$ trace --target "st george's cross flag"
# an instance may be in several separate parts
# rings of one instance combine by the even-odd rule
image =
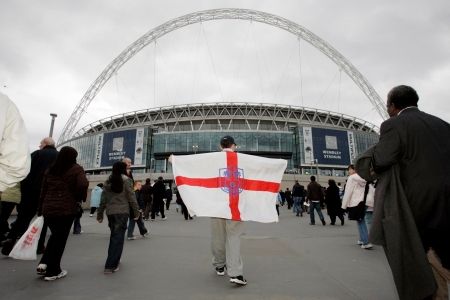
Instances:
[[[177,188],[191,215],[224,218],[239,221],[255,221],[265,223],[278,222],[278,216],[276,210],[276,200],[283,174],[287,165],[287,160],[265,158],[228,151],[180,156],[172,156],[172,167]]]

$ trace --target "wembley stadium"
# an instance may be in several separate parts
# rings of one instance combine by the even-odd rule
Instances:
[[[377,126],[348,115],[308,108],[270,104],[238,103],[204,103],[155,108],[130,112],[101,119],[82,128],[59,146],[70,145],[79,151],[78,161],[89,174],[107,174],[114,162],[127,156],[132,159],[134,173],[149,173],[170,178],[172,169],[168,159],[171,154],[182,155],[219,151],[219,141],[222,136],[229,135],[234,137],[239,152],[266,157],[286,159],[289,163],[285,173],[304,175],[316,174],[324,176],[344,177],[348,166],[359,154],[378,141]]]
[[[273,26],[294,35],[297,41],[304,40],[337,65],[338,74],[345,73],[368,99],[372,106],[372,111],[377,112],[382,119],[388,118],[384,103],[369,82],[346,58],[327,42],[299,24],[272,14],[246,9],[226,8],[195,12],[168,21],[150,30],[128,46],[107,66],[90,86],[68,119],[58,140],[58,147],[70,145],[79,151],[78,161],[90,176],[91,184],[98,175],[97,181],[104,180],[115,161],[128,157],[134,162],[132,167],[137,178],[164,176],[170,183],[172,172],[168,159],[171,154],[182,155],[219,151],[219,139],[225,135],[233,136],[237,144],[237,151],[254,155],[287,160],[288,164],[282,186],[286,187],[294,180],[308,181],[311,174],[319,175],[322,183],[328,178],[333,177],[342,183],[345,179],[347,166],[361,153],[378,141],[378,128],[367,121],[351,116],[326,110],[286,105],[239,102],[228,102],[202,103],[156,107],[156,99],[165,104],[165,100],[157,98],[155,74],[153,92],[154,106],[148,109],[119,114],[93,122],[75,132],[78,123],[90,104],[113,75],[117,81],[117,74],[121,67],[148,45],[156,45],[156,40],[169,33],[193,24],[202,24],[207,21],[228,20],[245,20]],[[208,101],[209,97],[198,97],[204,101]],[[158,73],[155,61],[154,74]],[[298,99],[304,99],[301,92]],[[299,69],[301,87],[301,70]]]

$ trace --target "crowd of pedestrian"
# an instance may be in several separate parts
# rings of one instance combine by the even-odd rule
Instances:
[[[275,208],[280,216],[280,207],[286,205],[297,218],[309,213],[309,225],[315,225],[317,214],[323,226],[327,225],[323,212],[326,207],[331,225],[335,225],[337,217],[343,227],[345,218],[356,221],[359,237],[356,243],[364,250],[372,249],[374,244],[383,245],[401,299],[445,299],[448,295],[448,285],[450,281],[450,238],[449,208],[450,190],[448,157],[450,157],[450,125],[438,118],[420,111],[417,106],[419,98],[415,90],[407,86],[397,86],[388,93],[387,110],[390,118],[381,124],[379,142],[360,156],[355,165],[348,165],[349,176],[343,189],[331,178],[326,188],[319,184],[315,176],[311,176],[306,188],[297,181],[291,189],[279,190]],[[74,234],[81,234],[82,203],[86,201],[89,182],[82,167],[77,162],[77,150],[69,146],[57,150],[51,137],[44,138],[35,152],[29,154],[23,121],[14,104],[5,96],[0,94],[1,111],[0,116],[0,197],[0,230],[1,254],[9,255],[17,241],[25,232],[36,215],[43,217],[44,223],[36,251],[42,255],[36,272],[49,282],[66,276],[67,272],[60,264],[72,226]],[[173,191],[160,176],[152,185],[149,178],[144,183],[133,179],[131,159],[125,158],[113,164],[111,174],[104,184],[99,184],[92,189],[90,217],[97,211],[97,221],[103,223],[105,213],[110,231],[110,237],[104,270],[105,275],[119,270],[126,232],[129,241],[135,239],[134,230],[136,223],[142,238],[150,235],[144,221],[154,221],[157,216],[166,221],[165,211],[170,209]],[[240,238],[243,233],[243,221],[211,217],[211,246],[215,273],[220,276],[227,273],[232,283],[246,285],[240,251]],[[235,152],[236,145],[232,136],[224,136],[220,142],[223,152]],[[175,189],[176,201],[185,220],[193,219],[179,192]],[[15,207],[18,215],[12,224],[7,223]],[[51,232],[45,246],[47,226]],[[431,168],[433,172],[424,172]]]

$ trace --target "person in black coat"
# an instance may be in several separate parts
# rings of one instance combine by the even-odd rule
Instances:
[[[27,229],[31,221],[36,216],[41,191],[42,181],[46,170],[56,159],[58,152],[55,147],[55,143],[53,139],[49,137],[45,137],[40,143],[39,150],[34,151],[31,155],[31,165],[30,172],[27,176],[21,183],[20,189],[21,193],[21,201],[17,208],[18,213],[16,221],[12,224],[11,229],[2,245],[2,254],[9,255],[16,241]],[[38,253],[42,253],[43,251],[47,227],[44,225],[38,245]]]
[[[156,212],[160,212],[162,219],[164,220],[168,219],[165,217],[164,210],[164,202],[163,200],[166,196],[166,189],[162,177],[158,177],[158,179],[153,186],[153,202],[151,216],[151,220],[154,221]]]
[[[147,178],[144,185],[142,186],[141,193],[142,199],[145,205],[144,214],[144,220],[148,220],[149,219],[149,215],[152,207],[152,194],[153,188],[150,182],[150,178]]]
[[[334,180],[330,179],[329,181],[328,179],[328,188],[326,189],[325,198],[325,202],[327,206],[327,211],[331,221],[330,225],[335,225],[336,217],[337,216],[341,221],[341,225],[344,225],[344,220],[343,213],[341,207],[341,201],[339,193],[339,189]]]
[[[165,195],[166,201],[166,210],[169,210],[170,204],[173,198],[173,194],[171,188],[169,188],[171,187],[167,188],[166,193],[166,197]]]
[[[387,259],[391,267],[400,299],[446,299],[448,295],[448,287],[450,268],[450,124],[445,121],[418,109],[419,96],[412,87],[401,85],[394,88],[388,93],[386,107],[390,118],[381,124],[379,142],[360,156],[356,165],[358,174],[366,180],[373,180],[373,175],[378,178],[375,199],[374,214],[369,238],[372,243],[383,245]],[[446,271],[447,279],[443,278]]]

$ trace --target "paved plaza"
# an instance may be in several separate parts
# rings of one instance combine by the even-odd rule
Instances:
[[[398,299],[390,270],[382,249],[376,246],[373,250],[362,250],[356,245],[357,231],[355,222],[349,221],[343,226],[309,225],[309,216],[297,217],[284,206],[280,210],[280,222],[275,224],[246,223],[246,233],[242,239],[242,249],[245,277],[248,281],[248,286],[238,287],[228,282],[228,278],[216,276],[211,264],[210,243],[210,219],[198,218],[186,222],[173,205],[167,213],[168,221],[158,219],[154,222],[145,222],[151,233],[149,238],[126,241],[120,269],[116,274],[104,275],[103,268],[106,257],[109,237],[109,230],[106,223],[99,224],[85,212],[82,219],[83,235],[70,235],[61,266],[69,272],[67,277],[53,282],[46,282],[34,273],[38,261],[22,261],[1,257],[0,298],[5,300],[66,299],[197,299],[201,300],[226,299],[278,299],[282,300],[295,299]]]

